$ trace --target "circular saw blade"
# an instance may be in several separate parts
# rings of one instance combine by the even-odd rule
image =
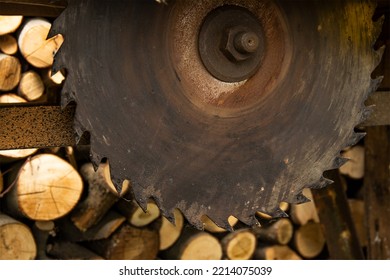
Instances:
[[[228,228],[228,217],[232,215],[248,225],[256,224],[255,213],[259,211],[276,216],[285,215],[278,206],[281,201],[300,203],[307,199],[301,194],[304,187],[317,188],[329,183],[322,175],[325,170],[336,168],[345,161],[340,158],[340,150],[356,142],[362,135],[355,133],[354,128],[367,114],[364,102],[369,94],[375,90],[380,81],[371,79],[370,74],[379,62],[382,55],[371,48],[380,30],[380,24],[374,24],[371,19],[375,7],[369,1],[235,1],[231,0],[189,1],[169,1],[168,5],[161,5],[154,1],[139,1],[117,0],[113,1],[69,0],[68,7],[55,22],[51,34],[64,34],[65,41],[55,59],[55,69],[67,68],[68,75],[63,91],[64,105],[73,100],[77,103],[75,127],[80,135],[87,130],[91,137],[91,152],[93,163],[98,164],[105,158],[109,160],[114,183],[119,187],[124,179],[130,180],[136,200],[143,207],[151,197],[155,200],[165,216],[172,219],[174,208],[180,209],[190,223],[201,229],[201,217],[205,214],[221,227]],[[257,73],[247,80],[235,83],[222,82],[209,74],[202,64],[197,51],[197,37],[202,21],[208,12],[224,5],[239,5],[257,16],[264,29],[265,51],[263,61]]]

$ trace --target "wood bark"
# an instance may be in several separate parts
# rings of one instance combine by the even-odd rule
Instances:
[[[50,67],[53,63],[55,54],[58,50],[62,44],[64,40],[63,36],[59,34],[51,38],[47,39],[48,34],[51,27],[51,23],[45,19],[39,18],[34,18],[27,21],[23,26],[19,35],[18,40],[18,45],[21,53],[26,60],[33,66],[39,68],[45,68]]]
[[[184,224],[184,218],[181,212],[177,209],[175,209],[174,212],[174,223],[171,223],[167,218],[163,217],[162,216],[162,221],[161,226],[159,230],[159,250],[165,250],[169,248],[177,241],[181,234]]]
[[[301,260],[302,258],[294,251],[289,247],[286,245],[274,245],[270,246],[260,246],[255,250],[253,258],[257,260]]]
[[[3,35],[7,34],[12,33],[17,30],[20,25],[21,25],[23,18],[23,16],[16,15],[6,16],[0,15],[0,36]]]
[[[253,255],[256,248],[257,242],[256,237],[252,231],[248,229],[242,229],[229,233],[221,240],[221,244],[223,251],[224,255],[227,259],[234,260],[247,260],[251,259]]]
[[[159,242],[158,232],[154,229],[146,227],[142,228],[137,228],[127,224],[125,224],[108,239],[88,243],[88,246],[94,251],[106,259],[115,260],[154,260],[157,256],[159,246],[158,242]]]
[[[112,182],[108,172],[109,168],[108,164],[101,164],[95,173],[92,163],[87,163],[81,167],[80,172],[82,176],[88,183],[88,195],[77,207],[70,217],[72,221],[79,230],[85,231],[98,223],[115,203],[118,201],[119,197],[112,192],[113,183]]]
[[[334,181],[334,183],[322,189],[313,190],[313,196],[322,227],[326,240],[329,253],[331,259],[363,259],[364,257],[351,216],[345,192],[343,188],[338,170],[334,170],[326,173],[326,177]]]
[[[18,221],[4,214],[0,213],[0,260],[30,260],[35,259],[37,252],[35,241],[30,229],[25,225]]]
[[[284,218],[275,221],[269,225],[261,227],[255,228],[253,229],[254,233],[261,242],[267,242],[272,244],[276,244],[285,245],[289,243],[293,235],[293,225],[289,219]]]
[[[47,251],[48,255],[55,259],[62,260],[103,260],[103,258],[95,253],[79,244],[66,241],[55,241],[47,245]]]
[[[368,259],[390,259],[390,224],[389,220],[390,214],[390,161],[390,126],[367,127],[367,135],[365,139],[365,149],[366,153],[364,187],[365,195],[366,215],[366,219],[368,235]]]
[[[191,227],[185,227],[176,243],[167,250],[163,254],[166,259],[191,260],[218,260],[222,259],[223,254],[221,245],[218,239],[212,235],[206,232],[199,231]]]
[[[75,206],[79,200],[83,189],[82,179],[76,170],[68,163],[62,159],[54,155],[48,154],[40,154],[26,160],[19,171],[10,176],[10,180],[14,185],[11,191],[5,197],[7,208],[14,213],[18,213],[33,220],[44,221],[50,221],[62,217],[70,212]]]
[[[38,99],[42,97],[44,93],[45,89],[45,87],[40,76],[34,71],[30,70],[22,74],[19,84],[18,89],[18,94],[24,98],[29,101],[33,101]]]
[[[21,65],[19,61],[16,57],[0,53],[0,91],[9,91],[15,88],[18,84],[20,80],[21,76]]]
[[[0,36],[0,52],[1,52],[7,55],[13,55],[17,53],[18,49],[17,41],[14,36],[10,35],[11,34],[8,34]]]
[[[294,233],[294,240],[293,238],[294,247],[299,254],[303,257],[308,259],[312,259],[316,257],[321,253],[324,248],[325,244],[325,239],[320,224],[311,222],[299,227]]]

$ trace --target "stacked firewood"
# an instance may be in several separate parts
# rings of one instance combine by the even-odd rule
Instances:
[[[110,178],[109,161],[95,168],[89,160],[89,146],[73,147],[0,151],[0,259],[209,259],[227,259],[236,260],[259,259],[318,259],[328,258],[325,239],[314,202],[298,205],[280,204],[281,208],[289,214],[291,218],[273,219],[263,213],[257,212],[261,227],[248,228],[231,215],[229,222],[233,230],[227,231],[217,226],[208,217],[203,217],[204,230],[200,231],[190,226],[179,210],[174,211],[174,218],[170,220],[162,216],[155,202],[151,200],[143,209],[139,206],[132,195],[131,182],[124,181],[122,194],[117,193]],[[53,57],[63,41],[61,34],[47,39],[51,24],[47,19],[0,16],[0,104],[27,102],[44,103],[57,102],[61,84],[65,78],[61,71],[52,76],[50,68],[53,63]],[[340,170],[344,177],[346,188],[355,198],[359,197],[359,186],[352,192],[349,185],[359,185],[364,174],[363,160],[364,152],[362,146],[356,146],[344,152],[352,160]],[[363,217],[364,204],[360,199],[350,200],[351,209],[362,245],[366,244]],[[310,199],[311,194],[308,188],[304,193]]]

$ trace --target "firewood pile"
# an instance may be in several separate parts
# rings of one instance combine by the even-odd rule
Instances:
[[[196,230],[187,224],[185,217],[177,209],[174,222],[163,217],[154,201],[148,202],[146,212],[136,204],[131,192],[131,182],[124,182],[122,194],[117,193],[110,179],[109,162],[102,163],[96,170],[89,160],[89,146],[80,146],[45,149],[33,149],[0,151],[0,259],[86,259],[90,260],[109,259],[227,259],[235,260],[262,259],[270,260],[279,259],[328,259],[329,255],[316,207],[313,202],[297,205],[281,204],[281,208],[289,214],[289,218],[274,219],[262,213],[257,213],[261,226],[249,229],[232,216],[229,220],[233,231],[225,231],[203,216],[204,231]],[[53,56],[65,39],[60,35],[47,39],[51,23],[47,19],[0,16],[0,104],[25,102],[46,103],[59,102],[61,86],[66,76],[63,72],[51,73],[50,67],[53,63]],[[339,170],[342,175],[342,181],[349,199],[350,207],[361,244],[364,248],[367,244],[364,221],[364,205],[361,194],[364,172],[364,146],[360,144],[343,151],[351,160]],[[310,198],[312,193],[307,189],[304,194]]]

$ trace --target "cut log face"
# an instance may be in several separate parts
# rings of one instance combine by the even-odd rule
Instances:
[[[79,200],[83,189],[82,179],[76,170],[68,163],[59,157],[49,154],[40,154],[26,161],[20,170],[17,179],[14,189],[10,194],[7,204],[15,203],[11,197],[16,195],[17,205],[22,214],[33,220],[41,220],[45,221],[57,219],[69,213],[75,206]]]
[[[353,179],[362,179],[364,176],[364,156],[365,152],[364,147],[360,146],[353,146],[342,153],[343,157],[347,158],[350,160],[347,162],[339,168],[340,173],[344,175],[346,175]]]
[[[300,225],[304,225],[311,221],[318,223],[319,219],[317,211],[315,205],[313,201],[313,197],[310,189],[304,189],[303,192],[304,195],[312,201],[300,204],[295,204],[291,205],[290,215],[293,222],[296,224]]]
[[[0,260],[31,260],[35,259],[37,252],[36,244],[33,236],[29,228],[23,224],[3,214],[0,214]]]
[[[204,216],[203,215],[202,220],[204,226],[204,230],[206,230],[213,233],[225,232],[228,231],[216,225],[211,219],[206,216]],[[231,227],[233,227],[237,224],[238,220],[238,219],[233,216],[231,216],[228,218],[228,222]]]
[[[274,246],[261,247],[257,248],[254,255],[254,259],[265,260],[300,260],[302,259],[297,253],[287,246],[285,245],[272,245]]]
[[[3,35],[11,33],[17,30],[20,25],[21,25],[23,18],[23,16],[0,16],[0,35]]]
[[[325,239],[320,224],[311,222],[302,226],[295,231],[294,240],[294,245],[298,253],[305,258],[311,259],[317,257],[322,251],[325,245]]]
[[[230,233],[221,240],[223,250],[226,257],[231,260],[247,260],[251,259],[256,248],[257,243],[256,241],[256,237],[250,230],[244,229]]]
[[[293,226],[290,220],[288,219],[280,219],[268,226],[256,228],[254,230],[255,235],[259,238],[259,242],[260,241],[268,242],[276,244],[285,245],[289,243],[293,235]]]
[[[10,161],[19,159],[24,158],[30,156],[35,153],[38,149],[18,149],[16,150],[10,150],[0,151],[0,161],[8,161],[6,160],[1,160],[1,157],[6,158]],[[15,94],[9,93],[11,94],[6,94],[0,95],[0,103],[6,104],[11,103],[22,103],[27,102],[26,100]]]
[[[49,21],[39,18],[35,18],[26,22],[21,31],[18,40],[19,49],[24,57],[29,63],[35,67],[40,68],[45,68],[51,66],[53,63],[55,54],[62,44],[64,40],[62,35],[60,34],[48,39],[47,38],[51,25]]]
[[[149,202],[151,203],[147,203],[147,210],[148,211],[144,212],[141,207],[137,207],[137,208],[129,219],[130,224],[134,226],[139,227],[145,226],[151,223],[155,220],[160,216],[160,211],[156,204]]]
[[[15,88],[18,84],[20,80],[21,76],[21,65],[19,61],[16,57],[0,53],[0,90],[3,91],[9,91]]]
[[[19,84],[18,91],[19,95],[28,100],[31,101],[39,99],[44,93],[45,87],[40,76],[35,72],[33,71],[29,71],[24,73],[23,73]]]
[[[7,35],[0,36],[0,52],[1,52],[8,55],[13,55],[17,53],[18,49],[16,38],[9,34],[5,34]]]
[[[182,248],[180,256],[180,260],[220,260],[222,257],[222,249],[220,244],[218,240],[213,236],[205,232],[201,232],[192,236],[186,243]]]
[[[172,224],[167,218],[163,217],[162,218],[162,223],[159,231],[160,245],[159,249],[161,250],[165,250],[172,246],[178,239],[180,236],[183,228],[184,222],[184,218],[181,212],[177,209],[175,209],[174,212],[175,224]]]

